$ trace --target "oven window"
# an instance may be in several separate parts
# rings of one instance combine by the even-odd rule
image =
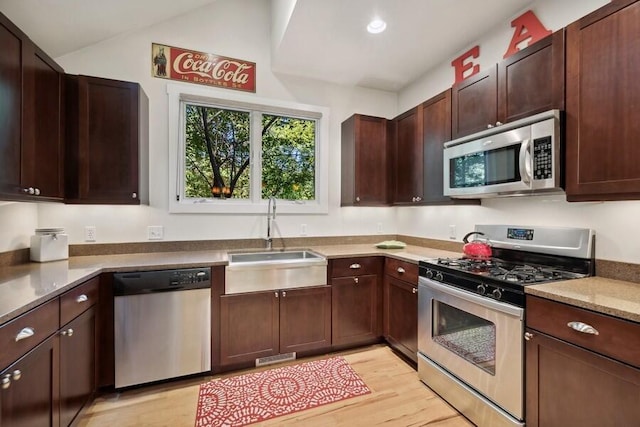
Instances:
[[[433,299],[433,341],[442,346],[492,375],[495,375],[495,351],[496,347],[495,324],[467,312],[463,311],[439,301]]]
[[[520,143],[497,149],[473,153],[450,159],[450,188],[463,188],[484,186],[512,182],[516,182],[521,179],[519,167],[519,157]]]

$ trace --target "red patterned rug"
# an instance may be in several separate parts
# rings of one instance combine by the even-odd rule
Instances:
[[[370,393],[366,385],[342,357],[335,357],[320,360],[222,379],[213,380],[201,385],[199,394],[195,425],[199,427],[222,426],[241,426],[308,409],[349,398]]]

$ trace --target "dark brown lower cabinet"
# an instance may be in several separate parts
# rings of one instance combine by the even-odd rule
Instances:
[[[375,274],[368,274],[359,276],[332,278],[332,340],[333,346],[359,345],[378,341],[381,337],[379,300],[379,276]]]
[[[258,358],[294,351],[298,352],[331,347],[331,286],[320,286],[308,288],[292,289],[220,296],[220,362],[221,366],[253,362]]]
[[[281,291],[279,308],[280,330],[279,348],[281,353],[307,351],[322,348],[329,348],[331,344],[331,286],[326,286]]]
[[[60,332],[60,354],[59,358],[60,374],[60,426],[68,426],[91,397],[95,389],[95,308],[90,308],[81,315],[63,327]]]
[[[58,426],[59,422],[57,407],[58,397],[58,385],[57,360],[59,339],[57,335],[53,335],[37,346],[2,372],[0,374],[2,385],[0,389],[0,426],[19,427]]]
[[[640,370],[631,366],[554,338],[531,329],[526,330],[532,335],[526,343],[526,426],[560,427],[573,426],[589,427],[640,425]]]
[[[417,363],[417,321],[418,301],[417,286],[390,276],[386,275],[384,281],[383,332],[385,338],[391,347],[400,352],[415,363]]]

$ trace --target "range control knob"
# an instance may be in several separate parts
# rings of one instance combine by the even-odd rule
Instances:
[[[442,273],[441,272],[437,272],[435,276],[435,279],[439,281],[442,281],[444,278]]]
[[[427,269],[425,273],[425,277],[429,279],[433,278],[433,272],[431,270]]]
[[[482,284],[481,284],[477,286],[477,292],[481,295],[485,295],[487,290],[486,286]]]
[[[492,293],[493,297],[497,300],[500,300],[502,296],[502,293],[500,289],[497,288],[492,291]]]

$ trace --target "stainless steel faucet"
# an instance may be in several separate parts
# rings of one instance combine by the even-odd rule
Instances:
[[[267,223],[267,235],[265,239],[265,245],[266,249],[272,249],[272,240],[271,231],[272,221],[274,221],[276,217],[276,201],[275,197],[270,197],[268,200]],[[272,202],[273,204],[273,211],[272,208]]]

